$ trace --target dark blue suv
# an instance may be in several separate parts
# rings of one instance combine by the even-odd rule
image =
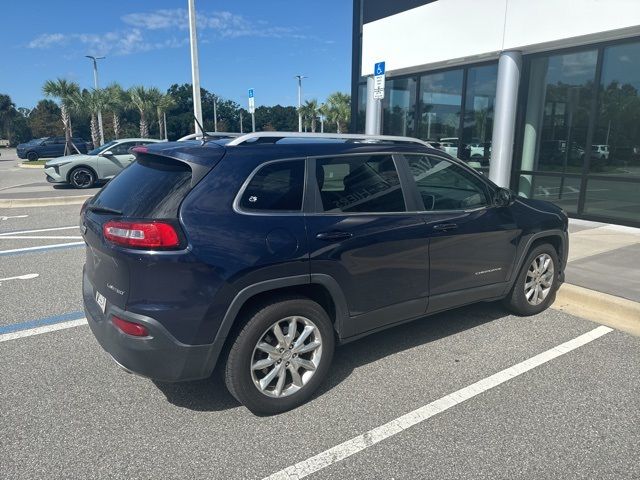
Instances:
[[[335,345],[402,323],[473,302],[502,300],[510,310],[522,316],[539,313],[550,305],[563,278],[568,252],[567,217],[556,205],[514,196],[457,160],[417,140],[396,137],[294,136],[269,132],[228,140],[164,143],[137,148],[137,159],[83,206],[80,225],[88,248],[83,278],[84,304],[90,327],[103,347],[124,369],[165,382],[207,378],[219,364],[230,392],[254,413],[269,414],[293,408],[309,398],[328,373]]]

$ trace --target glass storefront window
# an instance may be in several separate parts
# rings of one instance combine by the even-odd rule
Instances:
[[[357,108],[356,129],[356,133],[364,133],[366,124],[366,112],[367,90],[367,84],[360,84],[358,87],[358,101]]]
[[[531,187],[526,196],[529,198],[553,202],[561,207],[569,213],[577,213],[580,191],[580,177],[576,176],[567,177],[530,174],[520,174],[520,183],[526,182]]]
[[[385,97],[383,101],[383,133],[387,135],[415,136],[415,124],[414,124],[416,100],[416,86],[417,82],[415,77],[392,79],[387,80],[385,86]]]
[[[493,129],[493,122],[497,77],[497,64],[470,68],[467,74],[467,84],[464,114],[464,123],[461,147],[458,157],[465,160],[472,166],[477,168],[488,167],[491,151],[491,144]]]
[[[640,222],[640,183],[590,178],[587,182],[584,213],[601,217],[610,218],[625,221]]]
[[[462,104],[463,69],[437,73],[421,76],[418,102],[418,126],[417,133],[418,137],[438,145],[443,150],[453,156],[457,156],[460,119],[460,115]]]
[[[640,42],[609,47],[604,50],[603,64],[599,98],[598,118],[594,135],[589,166],[590,173],[600,175],[640,176],[640,68]]]

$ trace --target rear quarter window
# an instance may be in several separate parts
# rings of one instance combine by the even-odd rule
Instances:
[[[239,205],[243,210],[260,211],[279,211],[294,212],[301,211],[303,198],[305,164],[304,160],[293,160],[291,161],[284,161],[268,164],[259,169],[253,176],[239,198]]]

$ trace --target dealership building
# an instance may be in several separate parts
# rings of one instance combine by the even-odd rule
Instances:
[[[352,131],[363,132],[375,122],[382,134],[411,136],[424,139],[484,172],[499,185],[508,186],[525,197],[549,200],[561,206],[572,217],[629,225],[640,226],[640,0],[354,0],[352,99]],[[384,61],[386,65],[385,99],[373,101],[373,64]]]

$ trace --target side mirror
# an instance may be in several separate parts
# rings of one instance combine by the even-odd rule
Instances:
[[[111,150],[108,150],[103,152],[100,154],[103,156],[112,156],[114,155],[112,151]]]
[[[500,187],[495,191],[494,199],[494,203],[496,206],[503,207],[509,206],[514,200],[514,196],[512,192],[508,189]]]

